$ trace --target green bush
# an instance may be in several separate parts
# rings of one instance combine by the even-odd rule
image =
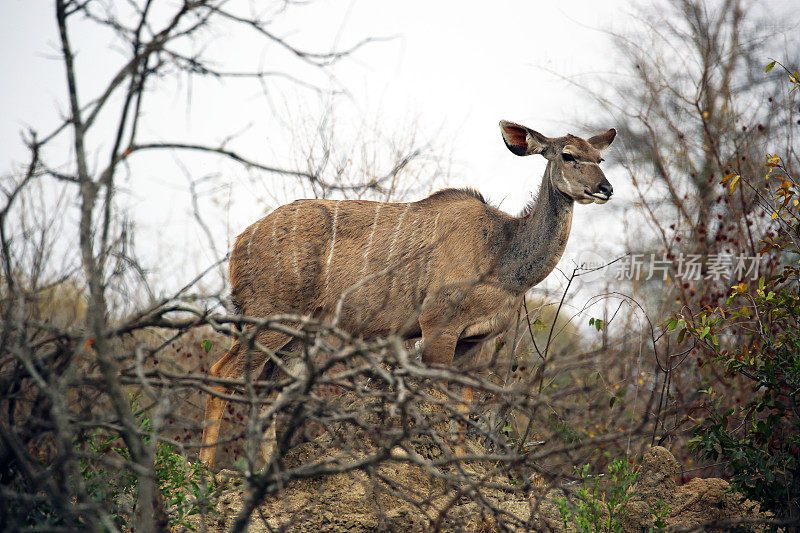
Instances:
[[[704,391],[707,399],[699,406],[705,414],[698,419],[688,446],[703,459],[725,462],[730,471],[733,486],[749,498],[756,500],[779,517],[800,517],[800,380],[800,299],[797,266],[785,266],[781,275],[759,280],[757,287],[750,288],[745,284],[738,285],[729,299],[728,310],[705,311],[693,320],[685,320],[682,331],[701,341],[705,351],[713,357],[713,363],[729,373],[737,373],[749,379],[752,385],[750,399],[742,405],[729,406],[730,401],[710,387]],[[723,349],[716,331],[728,327],[754,329],[745,342]]]
[[[193,515],[213,511],[213,501],[227,487],[216,479],[214,475],[198,463],[188,461],[179,448],[169,443],[159,441],[155,448],[154,473],[171,527],[194,528],[188,519]],[[138,478],[130,469],[110,466],[120,461],[109,461],[112,457],[126,462],[130,462],[130,453],[117,436],[97,430],[89,434],[82,447],[76,443],[76,448],[83,448],[81,469],[88,492],[94,500],[113,510],[118,525],[126,528],[131,526],[129,513],[138,496]],[[138,407],[136,398],[131,398],[132,409],[136,414],[140,432],[146,434],[151,432],[151,421]],[[150,437],[143,437],[145,445],[150,444]]]
[[[608,468],[608,473],[600,477],[589,475],[589,465],[585,465],[576,472],[581,479],[581,486],[575,492],[575,498],[569,500],[565,497],[555,498],[565,527],[569,531],[592,532],[621,532],[627,513],[626,503],[630,500],[633,494],[631,489],[638,477],[638,472],[629,461],[616,459]]]
[[[628,515],[628,505],[635,493],[633,489],[639,475],[639,470],[627,460],[616,459],[608,468],[608,472],[597,476],[589,476],[589,464],[575,470],[581,480],[581,486],[575,492],[573,498],[569,499],[565,497],[555,498],[566,531],[577,531],[583,533],[616,533],[624,531],[625,521]],[[661,500],[650,511],[653,521],[650,531],[666,529],[669,505]]]

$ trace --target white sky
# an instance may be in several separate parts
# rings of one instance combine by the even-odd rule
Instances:
[[[289,10],[279,22],[280,31],[303,48],[322,51],[346,47],[366,36],[397,36],[391,41],[372,44],[333,69],[337,78],[351,93],[339,112],[345,139],[353,141],[366,122],[390,137],[416,123],[418,139],[432,139],[452,157],[449,185],[471,185],[508,212],[516,213],[538,187],[545,160],[535,157],[519,158],[510,154],[502,143],[497,124],[501,118],[525,124],[549,136],[594,134],[580,129],[579,123],[595,111],[587,98],[559,77],[579,75],[588,86],[601,82],[614,69],[612,45],[605,31],[622,30],[631,22],[628,0],[590,0],[554,1],[508,0],[492,2],[441,0],[356,0],[349,2],[319,1]],[[287,131],[304,132],[319,118],[320,99],[314,93],[281,83],[266,102],[257,85],[197,81],[191,92],[191,107],[186,107],[187,86],[165,89],[150,96],[151,110],[142,132],[154,139],[217,142],[232,132],[241,132],[236,145],[268,164],[286,162]],[[19,132],[30,125],[42,132],[49,131],[66,108],[64,68],[57,57],[57,37],[52,1],[6,0],[0,3],[0,72],[4,73],[0,93],[0,174],[25,159]],[[120,183],[131,192],[124,199],[137,218],[138,249],[177,280],[184,280],[186,264],[207,264],[213,259],[203,235],[191,220],[187,179],[174,168],[171,155],[146,155]],[[231,188],[204,191],[203,205],[220,251],[225,251],[231,238],[274,206],[269,196],[287,200],[307,194],[289,181],[249,174],[223,163],[198,158],[185,164],[194,179],[219,171]],[[109,66],[120,57],[102,36],[75,29],[71,35],[78,53],[78,71],[84,102],[113,71]],[[220,62],[231,68],[253,66],[305,74],[273,49],[257,49],[238,35],[212,35],[210,42]],[[614,201],[605,205],[577,206],[568,255],[608,240]],[[606,173],[615,188],[617,203],[628,198],[625,185],[610,171]],[[94,156],[100,165],[104,156],[100,150]],[[181,267],[168,268],[176,260]]]

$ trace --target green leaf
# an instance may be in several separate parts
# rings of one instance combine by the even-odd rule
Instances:
[[[776,64],[776,61],[772,61],[766,66],[765,71],[766,72],[768,73],[769,72],[773,69]]]
[[[204,339],[201,343],[202,348],[204,349],[207,354],[211,349],[213,345],[212,341],[208,339]]]

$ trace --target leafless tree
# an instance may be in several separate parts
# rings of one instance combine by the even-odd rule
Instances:
[[[30,520],[45,499],[53,504],[37,518],[67,527],[80,522],[98,529],[115,529],[115,518],[104,509],[87,483],[84,455],[88,436],[102,430],[120,441],[116,461],[134,478],[137,490],[132,524],[145,531],[165,527],[165,511],[153,474],[162,423],[171,406],[168,396],[143,383],[150,425],[145,429],[132,406],[124,375],[131,372],[141,377],[143,360],[157,352],[159,345],[145,347],[139,342],[125,344],[122,334],[133,335],[149,324],[142,318],[169,311],[169,302],[186,298],[196,285],[197,279],[169,295],[156,297],[148,284],[146,269],[134,251],[134,224],[119,199],[125,188],[119,176],[131,172],[131,163],[149,152],[204,153],[226,159],[263,174],[281,176],[326,191],[378,190],[395,181],[404,168],[426,150],[411,146],[407,154],[400,154],[383,174],[361,182],[342,180],[321,168],[290,168],[266,162],[230,146],[228,137],[213,145],[185,137],[166,140],[152,137],[142,125],[154,95],[169,83],[191,83],[194,78],[225,80],[248,79],[265,86],[279,79],[322,93],[327,91],[291,75],[291,71],[251,69],[229,71],[218,65],[205,40],[214,31],[241,32],[286,54],[304,68],[329,77],[330,68],[377,39],[366,38],[345,48],[322,52],[303,49],[274,29],[274,23],[294,3],[277,1],[267,7],[218,1],[185,1],[174,4],[149,0],[123,3],[115,2],[58,0],[54,2],[58,34],[58,52],[66,80],[64,119],[48,133],[32,129],[23,136],[30,153],[26,169],[3,176],[4,205],[0,217],[0,238],[3,254],[3,352],[1,361],[4,405],[9,416],[3,427],[2,447],[4,518],[8,527],[20,527]],[[106,84],[97,89],[88,84],[73,42],[77,31],[107,35],[109,46],[118,52],[119,63],[108,65]],[[93,413],[86,399],[101,406],[104,414]],[[71,234],[66,223],[77,218],[77,231]],[[71,314],[63,306],[75,306]],[[170,336],[181,337],[181,329]]]

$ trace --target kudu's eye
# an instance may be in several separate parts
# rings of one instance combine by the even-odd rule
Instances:
[[[573,162],[575,161],[575,157],[568,153],[561,153],[562,157],[565,162]]]

